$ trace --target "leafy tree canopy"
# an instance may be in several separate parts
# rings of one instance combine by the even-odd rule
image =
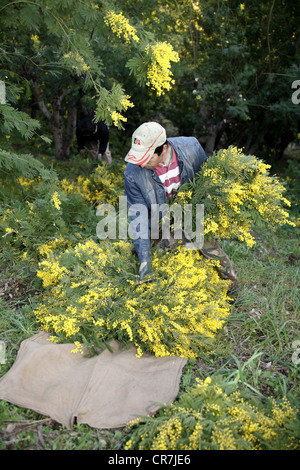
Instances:
[[[68,157],[80,106],[94,110],[97,118],[130,132],[140,121],[162,115],[172,121],[180,133],[194,135],[202,141],[208,154],[216,148],[233,144],[244,147],[247,152],[262,155],[272,149],[280,157],[288,144],[297,138],[300,121],[299,108],[292,101],[292,83],[299,78],[299,24],[295,0],[240,1],[234,0],[179,0],[172,2],[165,0],[121,0],[114,2],[88,0],[84,2],[74,1],[27,0],[13,1],[3,0],[0,9],[1,43],[0,54],[1,69],[0,78],[6,81],[10,105],[21,94],[23,101],[31,99],[31,106],[37,105],[51,125],[58,158]]]
[[[1,40],[0,60],[2,69],[0,79],[5,79],[8,85],[25,89],[28,96],[33,96],[40,109],[52,125],[58,158],[68,156],[70,145],[74,135],[78,104],[82,96],[90,95],[97,119],[104,119],[107,124],[115,124],[119,129],[126,120],[124,114],[127,109],[134,106],[122,83],[109,73],[108,60],[123,66],[122,77],[131,74],[140,85],[147,85],[159,95],[170,89],[172,82],[171,62],[176,62],[180,59],[171,44],[155,39],[153,34],[147,33],[137,21],[128,19],[116,4],[89,0],[82,2],[71,0],[62,1],[38,0],[23,0],[15,2],[6,1],[0,8]]]

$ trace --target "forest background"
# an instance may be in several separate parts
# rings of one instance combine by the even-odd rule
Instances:
[[[288,189],[294,216],[298,218],[300,99],[299,42],[299,4],[292,0],[244,1],[162,1],[122,0],[118,2],[59,0],[6,1],[0,0],[0,79],[3,83],[0,107],[1,214],[2,218],[1,297],[3,311],[1,333],[9,351],[9,360],[2,368],[4,373],[13,361],[22,339],[34,333],[36,327],[29,319],[25,309],[42,287],[36,276],[39,246],[68,229],[75,240],[81,230],[87,238],[94,230],[92,187],[86,200],[89,204],[87,213],[84,204],[71,200],[63,221],[42,207],[51,200],[44,187],[37,200],[45,219],[30,219],[30,202],[23,179],[38,175],[52,189],[62,178],[81,179],[95,169],[95,162],[79,157],[75,136],[76,123],[88,111],[93,111],[110,126],[110,147],[114,161],[110,170],[105,169],[101,180],[95,178],[95,184],[100,185],[107,200],[122,188],[121,168],[135,128],[143,121],[157,120],[166,127],[168,135],[192,135],[198,138],[209,156],[217,149],[235,145],[271,164],[272,170],[283,178]],[[232,373],[234,366],[239,365],[235,376],[247,381],[252,389],[275,396],[284,396],[289,392],[297,400],[297,364],[291,361],[294,341],[300,338],[298,326],[299,301],[296,294],[299,257],[296,231],[286,227],[273,234],[259,232],[258,242],[251,252],[230,241],[227,248],[239,270],[242,281],[242,307],[235,307],[229,332],[236,344],[230,354],[222,342],[214,360],[189,363],[183,378],[183,389],[192,383],[196,375],[218,370]],[[119,431],[100,434],[83,427],[62,440],[53,424],[44,424],[26,410],[21,411],[2,404],[3,408],[3,446],[15,448],[46,447],[55,436],[56,447],[73,447],[122,448],[125,434]],[[15,225],[10,232],[2,221],[13,207]],[[17,229],[16,209],[22,222]],[[104,179],[111,185],[105,188]],[[257,356],[257,350],[265,352]]]

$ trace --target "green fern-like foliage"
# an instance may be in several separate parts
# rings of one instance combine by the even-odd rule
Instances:
[[[0,148],[0,173],[2,182],[4,178],[11,176],[22,176],[30,178],[35,176],[43,171],[44,165],[30,154],[18,154]],[[29,140],[41,126],[39,121],[33,119],[26,113],[15,108],[6,102],[5,104],[0,104],[0,130],[1,132],[9,135],[15,131],[19,132],[24,139]],[[39,135],[41,139],[49,143],[51,141],[47,137]],[[9,91],[11,92],[11,87],[9,87]]]
[[[0,150],[0,173],[1,179],[11,175],[18,176],[22,175],[23,176],[29,178],[33,177],[40,173],[44,169],[44,165],[38,160],[29,154],[18,154],[1,149]]]
[[[32,119],[27,113],[18,110],[13,107],[9,104],[0,104],[0,125],[5,132],[9,134],[14,130],[17,130],[26,140],[32,137],[36,129],[40,128],[40,124],[38,120]]]

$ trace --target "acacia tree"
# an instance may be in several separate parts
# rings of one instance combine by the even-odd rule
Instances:
[[[279,157],[288,143],[296,139],[300,123],[299,118],[299,108],[292,101],[292,83],[299,78],[299,21],[297,13],[297,2],[293,0],[253,0],[249,1],[233,0],[178,0],[174,3],[168,0],[150,1],[149,9],[145,11],[142,19],[153,32],[159,31],[162,37],[171,37],[181,58],[179,67],[176,67],[176,84],[168,95],[169,104],[168,117],[179,127],[181,132],[196,135],[203,143],[208,154],[219,146],[226,146],[232,143],[245,147],[246,151],[252,153],[259,152],[262,157],[272,147]],[[141,3],[130,0],[131,10],[135,12]],[[119,0],[127,5],[129,0]],[[165,102],[162,108],[166,113]]]
[[[299,66],[296,59],[299,45],[299,25],[296,12],[296,2],[285,0],[252,1],[243,3],[236,0],[217,2],[213,0],[205,4],[195,17],[194,40],[194,51],[195,71],[199,79],[194,94],[205,130],[207,150],[210,154],[220,141],[226,145],[234,143],[244,147],[247,152],[265,154],[272,147],[279,157],[289,142],[297,138],[297,131],[299,124],[299,111],[291,100],[291,84],[299,75]]]
[[[108,124],[122,128],[126,118],[123,113],[134,105],[125,91],[123,83],[106,74],[107,66],[101,59],[104,54],[109,61],[122,62],[114,53],[115,43],[119,43],[118,51],[122,58],[126,57],[124,75],[131,73],[139,84],[147,85],[155,90],[159,95],[170,88],[172,79],[171,62],[180,60],[172,46],[166,42],[157,41],[152,34],[147,34],[140,25],[133,26],[113,3],[99,2],[88,0],[81,2],[73,0],[21,0],[17,2],[6,1],[0,8],[0,21],[2,41],[1,53],[2,75],[10,80],[15,77],[29,88],[39,108],[52,127],[57,159],[68,158],[70,146],[74,136],[79,101],[83,95],[90,94],[93,100],[96,119],[103,119]]]

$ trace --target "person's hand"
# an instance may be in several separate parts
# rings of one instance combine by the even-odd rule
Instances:
[[[142,282],[145,275],[152,273],[151,272],[151,262],[149,261],[144,261],[146,262],[142,262],[139,269],[139,278],[140,282]]]

